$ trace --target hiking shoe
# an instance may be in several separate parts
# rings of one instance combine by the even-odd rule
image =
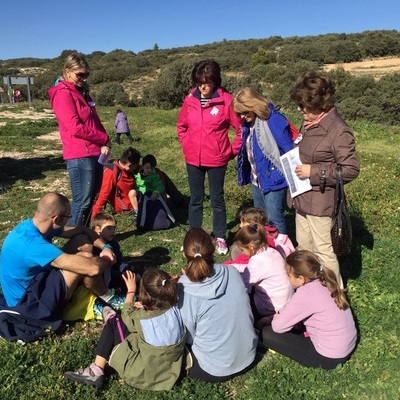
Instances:
[[[105,307],[105,303],[101,299],[97,298],[94,303],[93,308],[94,316],[96,320],[102,321],[103,319],[103,314],[102,314]]]
[[[218,253],[218,254],[225,255],[226,255],[228,251],[228,247],[226,243],[225,239],[221,238],[216,238],[216,249]]]
[[[104,306],[103,309],[102,314],[102,318],[105,325],[109,319],[115,318],[116,314],[117,315],[116,311],[112,309],[112,308],[108,306]]]
[[[64,376],[69,379],[76,382],[81,383],[88,385],[94,386],[97,388],[101,388],[104,383],[104,375],[102,369],[93,363],[85,369],[80,369],[76,372],[70,371],[64,372]]]

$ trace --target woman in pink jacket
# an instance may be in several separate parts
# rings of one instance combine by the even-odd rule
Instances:
[[[59,80],[57,85],[49,89],[50,102],[59,124],[60,135],[63,147],[63,155],[69,175],[72,194],[71,218],[67,224],[74,226],[85,225],[89,219],[90,211],[93,201],[101,186],[103,167],[97,161],[100,154],[109,152],[111,146],[109,137],[98,116],[95,108],[95,104],[88,92],[87,79],[90,72],[89,66],[83,54],[77,53],[71,53],[66,60],[63,72],[63,79]]]
[[[178,136],[186,162],[190,192],[189,217],[189,227],[202,227],[203,217],[204,182],[207,173],[209,186],[211,204],[213,212],[213,233],[216,238],[217,250],[219,254],[226,254],[228,250],[225,240],[226,232],[226,209],[224,197],[224,180],[228,162],[236,156],[241,145],[241,138],[240,121],[231,108],[232,96],[221,87],[220,65],[215,61],[211,60],[199,61],[194,67],[191,76],[194,87],[186,97],[179,114],[177,125]],[[230,127],[235,129],[236,135],[232,144],[229,139],[228,132]]]

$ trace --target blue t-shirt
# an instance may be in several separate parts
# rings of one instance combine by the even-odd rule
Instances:
[[[50,264],[53,260],[63,254],[62,250],[51,243],[53,237],[61,234],[63,230],[55,230],[45,238],[33,223],[32,218],[19,223],[5,238],[1,251],[0,262],[0,282],[3,294],[8,306],[15,306],[19,301],[25,292],[31,280],[40,272],[44,270],[49,270],[52,268]]]

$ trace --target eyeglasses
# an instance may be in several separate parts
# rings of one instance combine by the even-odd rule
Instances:
[[[207,86],[209,87],[213,85],[213,83],[211,82],[197,82],[197,86]]]
[[[83,73],[78,73],[74,72],[75,76],[79,79],[82,79],[83,80],[88,78],[90,74],[89,72]]]

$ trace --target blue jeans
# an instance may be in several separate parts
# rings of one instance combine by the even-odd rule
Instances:
[[[90,217],[91,208],[95,197],[98,193],[101,186],[103,170],[103,166],[97,162],[98,157],[84,157],[74,159],[66,160],[66,165],[69,175],[72,194],[71,212],[72,218],[68,221],[68,225],[75,226],[84,226],[87,224]]]
[[[274,191],[270,191],[265,193],[260,189],[256,186],[252,184],[251,187],[254,205],[254,207],[258,207],[262,209],[266,212],[268,218],[269,224],[275,226],[281,234],[287,234],[286,222],[284,214],[285,206],[286,192],[286,188]]]
[[[207,172],[210,195],[210,199],[212,208],[213,232],[216,237],[225,238],[227,226],[227,222],[226,209],[224,197],[224,180],[227,167],[226,165],[222,167],[199,167],[187,164],[186,163],[190,192],[189,217],[189,223],[190,227],[202,227],[203,216],[204,185],[206,172]]]

